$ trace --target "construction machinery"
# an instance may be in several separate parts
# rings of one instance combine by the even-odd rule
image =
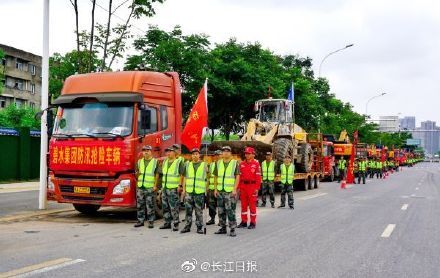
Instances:
[[[317,136],[310,141],[308,133],[294,122],[294,102],[290,100],[269,98],[256,101],[254,107],[255,117],[248,122],[245,133],[240,140],[234,141],[215,141],[209,146],[212,151],[220,148],[225,145],[230,146],[234,154],[241,154],[246,146],[254,147],[256,151],[257,159],[261,161],[267,151],[271,151],[277,163],[281,163],[286,155],[290,155],[295,164],[296,173],[295,180],[305,180],[304,185],[305,190],[318,187],[319,180],[323,177],[322,170],[322,165],[318,166],[318,162],[317,158],[322,156],[323,152],[322,141],[322,135]]]

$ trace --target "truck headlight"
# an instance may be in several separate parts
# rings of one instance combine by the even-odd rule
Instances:
[[[130,180],[121,180],[119,184],[118,185],[114,187],[113,192],[112,194],[117,195],[124,194],[130,191],[130,187],[131,183]]]
[[[50,177],[49,176],[47,183],[47,189],[51,191],[54,191],[55,187],[53,182],[52,182]]]

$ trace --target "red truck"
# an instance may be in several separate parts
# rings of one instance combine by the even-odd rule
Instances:
[[[49,145],[49,157],[48,200],[54,200],[61,203],[72,203],[76,210],[85,213],[93,213],[103,206],[136,207],[136,199],[135,167],[143,145],[152,145],[155,157],[164,156],[164,149],[180,141],[182,117],[181,100],[181,88],[178,74],[140,71],[128,71],[126,72],[111,72],[74,75],[66,79],[60,96],[53,102],[58,107],[52,135]]]

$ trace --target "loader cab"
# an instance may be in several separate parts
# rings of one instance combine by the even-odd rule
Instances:
[[[294,109],[294,105],[292,101],[283,99],[266,99],[260,100],[255,102],[255,107],[254,111],[256,112],[256,117],[260,122],[281,123],[293,123],[294,117],[293,118]]]

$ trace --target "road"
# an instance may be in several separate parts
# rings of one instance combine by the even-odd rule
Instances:
[[[194,232],[184,235],[168,230],[159,230],[160,220],[155,229],[133,228],[135,218],[132,212],[107,210],[95,217],[87,217],[74,212],[65,212],[0,224],[0,278],[4,272],[25,273],[32,277],[170,277],[178,275],[185,277],[223,277],[228,275],[238,277],[440,277],[440,165],[436,163],[422,163],[412,168],[406,168],[401,172],[393,174],[385,180],[369,179],[366,185],[355,185],[345,190],[340,189],[338,183],[321,183],[320,189],[304,192],[295,192],[295,210],[264,208],[259,208],[257,230],[239,229],[237,238],[212,234],[218,227],[208,226],[208,235],[199,235]],[[181,268],[186,260],[188,266],[195,265],[195,270],[187,274]]]

